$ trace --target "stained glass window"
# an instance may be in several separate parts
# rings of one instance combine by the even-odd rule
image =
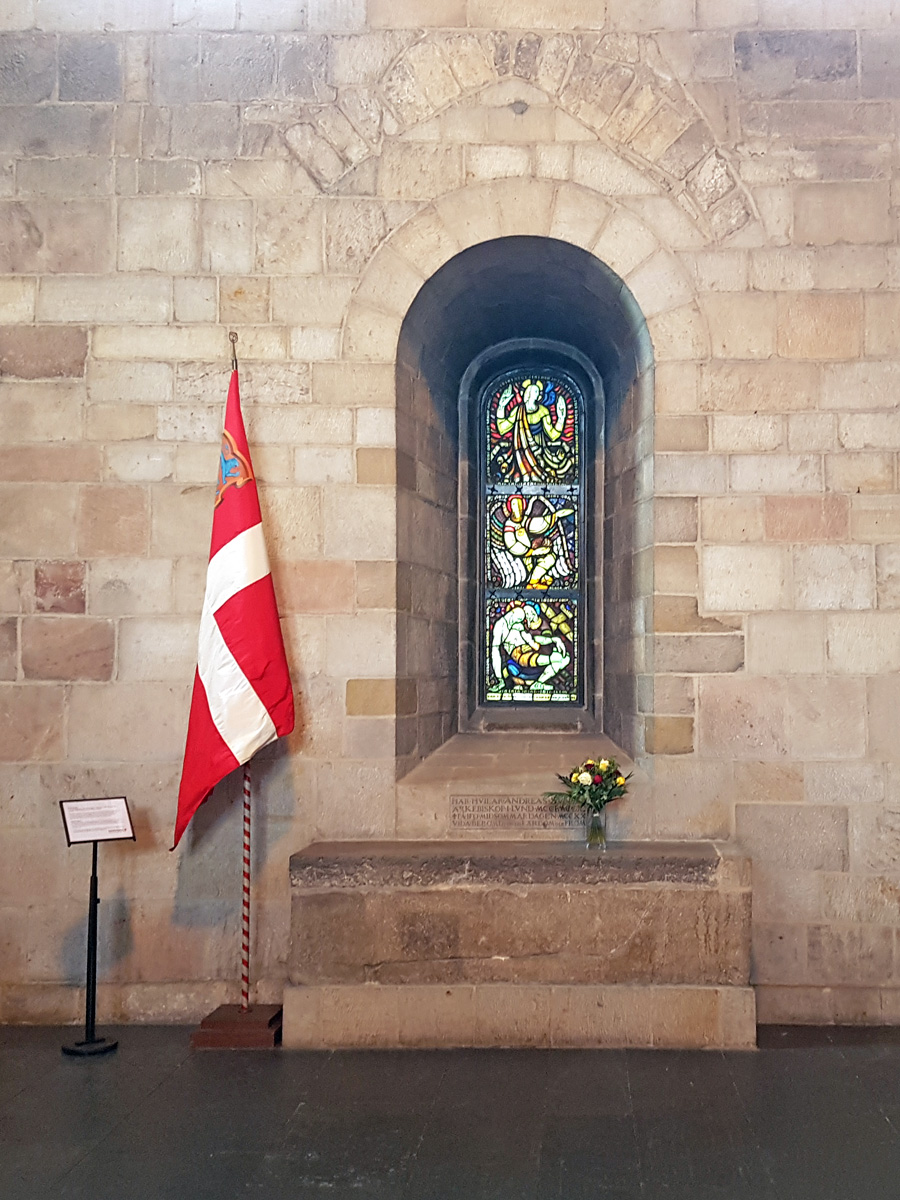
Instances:
[[[484,392],[481,525],[482,555],[481,589],[484,625],[483,702],[487,704],[581,703],[583,691],[581,673],[583,464],[582,459],[583,401],[574,383],[556,371],[516,372],[493,381]]]

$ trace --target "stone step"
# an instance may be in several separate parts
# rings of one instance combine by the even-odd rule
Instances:
[[[756,1047],[755,993],[751,987],[472,984],[468,985],[360,985],[287,986],[284,996],[284,1047],[291,1049],[561,1048],[629,1048],[750,1050]]]

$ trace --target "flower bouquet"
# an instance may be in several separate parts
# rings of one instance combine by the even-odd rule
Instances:
[[[551,801],[554,807],[570,810],[580,808],[584,811],[587,825],[587,848],[606,849],[605,822],[605,808],[608,803],[626,794],[629,775],[623,775],[615,759],[587,760],[567,774],[557,776],[565,790],[544,793],[545,798]]]

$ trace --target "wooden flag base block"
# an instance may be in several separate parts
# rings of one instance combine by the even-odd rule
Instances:
[[[258,1004],[245,1011],[236,1004],[223,1004],[203,1019],[199,1028],[192,1032],[190,1042],[192,1049],[234,1049],[273,1048],[281,1044],[282,1030],[282,1005]]]

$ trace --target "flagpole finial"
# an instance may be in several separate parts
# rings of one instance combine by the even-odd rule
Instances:
[[[238,339],[238,334],[234,331],[230,331],[228,336],[232,346],[232,370],[237,370],[238,366],[236,350],[236,346]]]

